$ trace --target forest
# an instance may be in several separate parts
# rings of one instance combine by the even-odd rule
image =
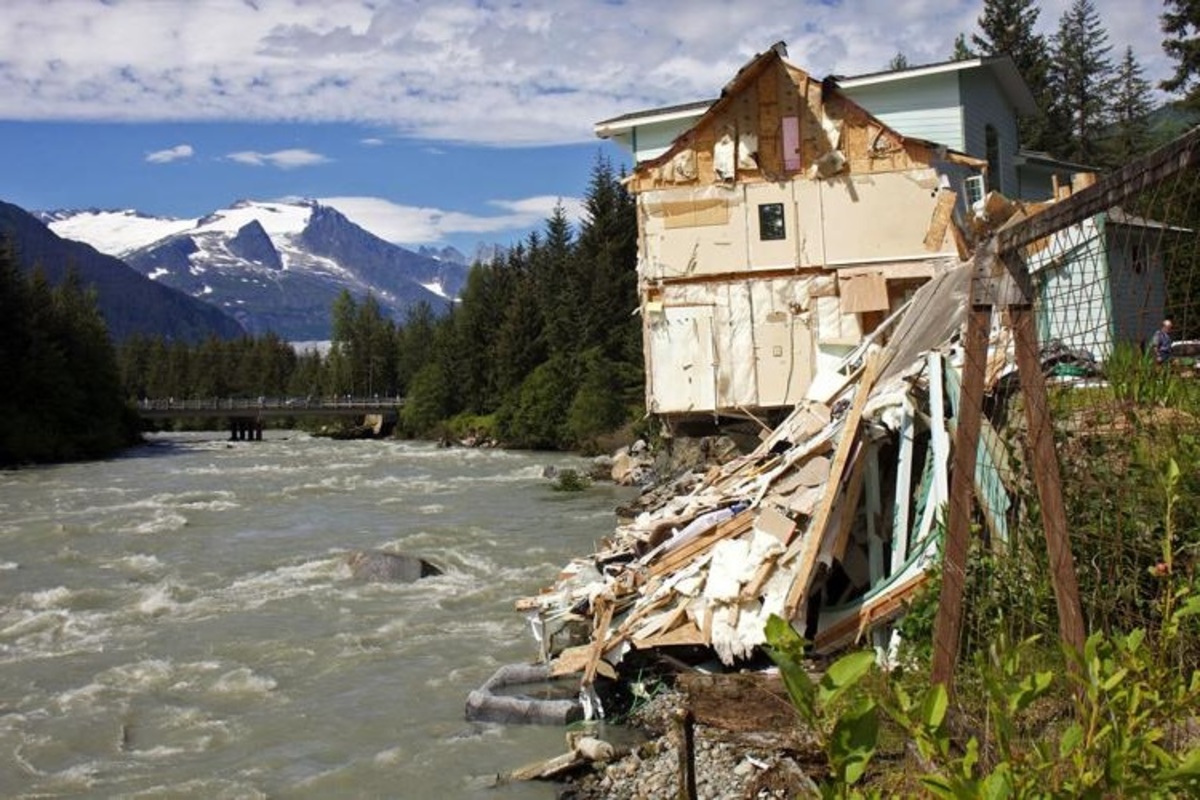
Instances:
[[[96,308],[94,295],[71,272],[58,286],[52,286],[40,269],[26,275],[19,269],[13,249],[0,238],[0,372],[8,383],[0,397],[0,467],[33,462],[57,462],[102,457],[137,442],[138,420],[123,394],[114,350],[104,322]]]
[[[633,202],[609,161],[597,158],[584,201],[585,219],[576,234],[560,206],[539,231],[491,262],[475,264],[460,300],[440,310],[423,303],[412,308],[401,324],[386,318],[372,295],[355,298],[345,291],[332,306],[332,343],[327,353],[298,353],[274,335],[230,341],[213,338],[195,346],[136,336],[120,346],[118,357],[125,398],[294,397],[403,397],[401,432],[408,436],[460,437],[469,431],[517,448],[594,450],[604,434],[641,419],[642,379],[640,328],[636,315],[636,220]]]

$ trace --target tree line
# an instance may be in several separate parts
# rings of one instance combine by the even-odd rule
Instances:
[[[413,307],[402,322],[387,319],[373,295],[356,298],[345,290],[332,305],[332,343],[326,354],[300,353],[274,335],[230,341],[212,339],[195,346],[140,337],[127,341],[121,348],[118,361],[127,398],[251,397],[260,395],[302,397],[359,396],[404,397],[400,430],[413,436],[487,436],[516,447],[582,449],[594,448],[600,436],[642,417],[642,354],[636,290],[636,216],[634,203],[609,161],[597,158],[585,197],[583,219],[576,232],[560,205],[540,230],[492,261],[473,265],[461,297],[439,310],[424,302]]]
[[[0,238],[0,372],[6,384],[0,395],[0,466],[103,457],[137,440],[137,417],[123,400],[116,357],[103,319],[97,309],[94,292],[84,288],[74,272],[54,287],[40,268],[24,274],[12,246]]]
[[[1157,86],[1177,99],[1167,111],[1184,116],[1182,122],[1170,113],[1157,131],[1152,86],[1131,46],[1114,55],[1107,31],[1092,0],[1075,0],[1059,18],[1055,32],[1048,37],[1036,31],[1040,10],[1035,0],[985,0],[976,33],[958,35],[951,56],[953,60],[1009,54],[1036,100],[1039,114],[1021,119],[1021,146],[1078,164],[1106,168],[1117,167],[1182,132],[1200,111],[1200,5],[1192,0],[1166,0],[1157,21],[1163,33],[1163,50],[1176,62],[1174,73]],[[903,54],[897,54],[892,63],[908,64]]]

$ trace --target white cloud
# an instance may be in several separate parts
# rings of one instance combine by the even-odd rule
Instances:
[[[362,138],[359,143],[364,146],[373,147],[381,146],[386,143],[383,139],[375,137]]]
[[[269,153],[263,153],[255,151],[241,151],[228,154],[224,158],[235,162],[253,166],[260,166],[269,165],[285,170],[327,163],[330,159],[320,154],[301,149],[286,149]]]
[[[318,202],[336,209],[361,227],[390,242],[411,246],[441,242],[458,235],[469,234],[475,235],[520,232],[540,226],[551,214],[556,205],[561,203],[569,220],[577,224],[581,218],[583,206],[579,199],[543,196],[512,200],[494,200],[489,203],[504,212],[492,215],[476,215],[433,208],[399,205],[381,197],[322,197]]]
[[[689,3],[533,0],[519,4],[450,0],[428,3],[417,0],[166,0],[108,3],[91,0],[6,0],[0,20],[0,119],[332,121],[387,125],[400,134],[424,139],[509,145],[590,141],[593,122],[641,108],[713,97],[747,60],[780,39],[788,43],[791,61],[815,74],[857,74],[882,69],[893,55],[902,51],[913,65],[947,59],[957,33],[975,33],[983,0],[757,0],[751,5],[722,0],[693,0]],[[1095,0],[1116,58],[1131,44],[1152,82],[1167,76],[1171,65],[1161,50],[1160,4]],[[1040,29],[1050,35],[1071,0],[1041,0]]]
[[[145,160],[150,163],[159,163],[157,164],[169,163],[177,160],[191,158],[194,154],[194,150],[189,144],[182,144],[171,148],[152,152],[147,154]]]

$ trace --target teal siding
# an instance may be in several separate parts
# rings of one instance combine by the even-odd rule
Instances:
[[[987,154],[985,132],[988,125],[995,126],[999,139],[1000,168],[998,176],[990,176],[990,186],[1010,197],[1016,197],[1019,193],[1014,159],[1019,147],[1016,112],[1006,101],[997,83],[989,77],[985,70],[968,70],[959,74],[964,121],[965,137],[964,153],[986,160]]]
[[[1039,342],[1044,346],[1057,339],[1069,348],[1085,350],[1101,361],[1110,354],[1113,342],[1113,322],[1111,308],[1111,294],[1104,234],[1096,228],[1097,217],[1052,234],[1046,247],[1029,260],[1029,266],[1039,288],[1037,306]]]
[[[694,126],[700,117],[695,117],[637,126],[635,130],[631,148],[634,154],[635,161],[639,162],[657,157],[668,149],[676,138]]]
[[[964,120],[960,103],[958,82],[955,74],[951,73],[844,89],[845,93],[879,119],[904,135],[931,141],[960,151],[964,151]]]

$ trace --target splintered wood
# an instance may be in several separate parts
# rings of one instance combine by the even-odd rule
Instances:
[[[674,495],[661,494],[633,520],[619,527],[594,555],[571,562],[555,585],[518,605],[532,617],[555,676],[580,673],[583,686],[615,675],[632,653],[691,668],[716,659],[728,668],[748,662],[765,642],[766,621],[774,614],[805,630],[819,654],[850,645],[876,626],[889,624],[926,583],[925,571],[937,551],[939,510],[944,501],[950,451],[948,431],[955,423],[956,404],[943,402],[945,372],[962,369],[958,335],[966,282],[955,272],[918,289],[904,314],[897,317],[885,346],[870,341],[849,355],[836,371],[823,379],[821,393],[801,402],[753,451],[680,483],[689,488]],[[1006,462],[1002,441],[997,437],[980,451],[995,466]],[[988,491],[1003,491],[1004,483],[995,480]]]

